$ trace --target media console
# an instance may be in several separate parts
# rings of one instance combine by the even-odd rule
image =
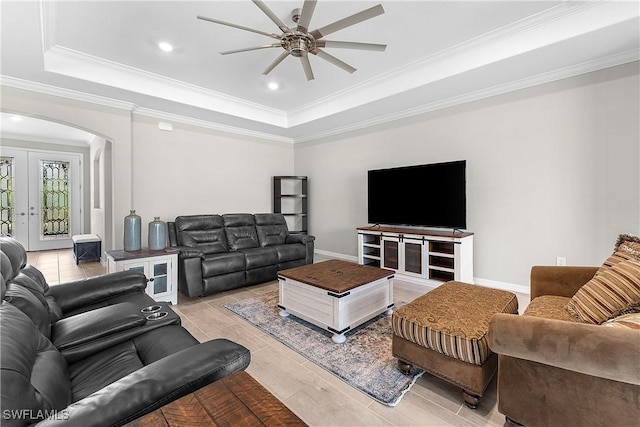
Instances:
[[[398,279],[430,286],[438,286],[446,281],[453,280],[469,283],[473,283],[473,233],[467,232],[456,232],[441,230],[427,230],[381,226],[366,226],[357,228],[358,238],[358,263],[394,270]]]

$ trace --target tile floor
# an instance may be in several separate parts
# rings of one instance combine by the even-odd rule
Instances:
[[[396,407],[392,408],[376,402],[256,328],[224,308],[223,304],[248,298],[277,288],[277,281],[201,298],[189,299],[180,295],[175,310],[183,319],[183,326],[201,341],[217,338],[227,338],[242,344],[251,350],[252,361],[247,371],[307,423],[314,426],[503,426],[504,418],[496,409],[496,384],[494,378],[477,410],[470,410],[463,404],[461,390],[433,376],[426,374],[421,377]],[[104,274],[105,267],[96,262],[82,262],[76,267],[71,250],[60,250],[28,253],[29,262],[41,270],[50,284],[54,284]],[[394,294],[396,301],[409,301],[424,293],[425,288],[396,280],[394,284]],[[528,303],[528,295],[518,295],[521,311]]]

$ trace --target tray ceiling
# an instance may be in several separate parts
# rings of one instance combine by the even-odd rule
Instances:
[[[541,1],[394,1],[381,1],[386,13],[330,35],[326,39],[388,44],[385,52],[325,48],[328,52],[358,69],[352,75],[319,58],[310,56],[316,80],[307,81],[298,60],[289,57],[266,77],[261,72],[279,55],[277,48],[221,56],[219,52],[274,42],[268,37],[195,19],[198,14],[278,34],[278,27],[250,1],[94,1],[2,2],[2,61],[0,67],[3,84],[126,106],[159,119],[191,122],[223,130],[292,142],[309,140],[619,64],[639,60],[639,9],[636,1],[591,2]],[[379,2],[319,0],[309,29],[315,29],[372,6]],[[291,11],[302,5],[302,1],[271,1],[264,2],[291,28]],[[160,41],[170,42],[175,49],[168,54],[157,47]],[[276,91],[267,87],[272,81],[280,85]]]

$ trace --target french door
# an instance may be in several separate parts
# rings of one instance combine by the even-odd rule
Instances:
[[[2,147],[0,154],[0,234],[14,237],[29,251],[46,250],[72,247],[71,237],[82,230],[81,208],[82,204],[81,187],[81,154],[27,150]]]

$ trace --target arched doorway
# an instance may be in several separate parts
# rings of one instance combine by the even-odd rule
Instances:
[[[70,235],[88,233],[99,234],[106,244],[102,247],[110,247],[113,234],[111,188],[111,142],[103,137],[82,129],[44,119],[13,114],[2,113],[2,142],[0,150],[0,233],[14,236],[29,250],[51,249],[71,246]]]

